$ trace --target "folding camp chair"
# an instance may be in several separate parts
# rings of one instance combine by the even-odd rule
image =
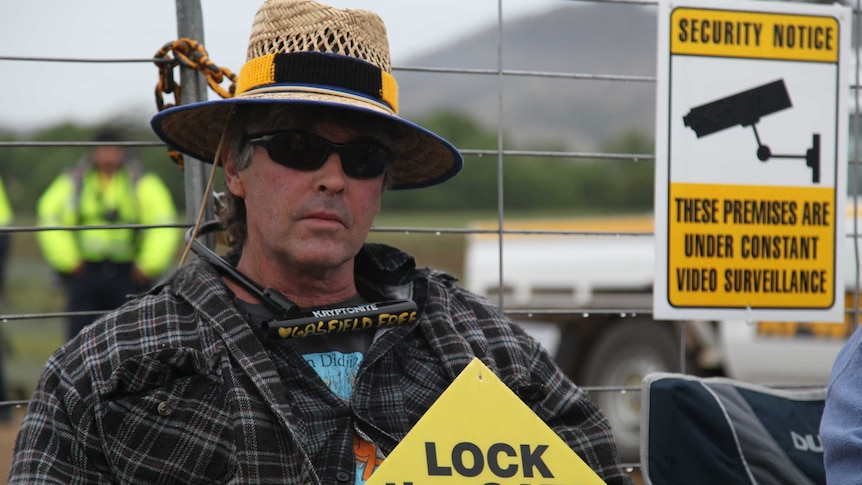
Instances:
[[[819,437],[819,426],[825,402],[826,389],[780,390],[724,378],[699,378],[685,374],[651,373],[644,378],[642,385],[641,459],[646,485],[692,484],[709,485],[755,484],[760,485],[825,485],[822,447]]]

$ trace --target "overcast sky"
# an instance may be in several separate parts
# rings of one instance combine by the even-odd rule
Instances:
[[[103,59],[131,58],[150,59],[165,43],[177,39],[176,0],[7,0],[0,3],[0,56]],[[154,89],[157,79],[157,68],[150,62],[118,64],[47,62],[0,60],[0,126],[27,129],[61,121],[97,122],[124,110],[155,113]],[[498,0],[330,0],[330,4],[340,7],[363,8],[377,11],[387,24],[393,64],[406,63],[411,57],[468,34],[475,29],[495,24],[498,17]],[[244,61],[251,22],[260,2],[248,0],[201,0],[204,25],[204,45],[214,63],[238,73]],[[567,0],[501,0],[504,19],[543,12]],[[218,96],[210,91],[210,99]]]

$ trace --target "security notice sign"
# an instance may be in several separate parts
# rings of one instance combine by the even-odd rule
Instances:
[[[661,319],[777,319],[797,321],[843,321],[843,257],[849,81],[844,69],[849,59],[851,10],[846,7],[758,1],[708,1],[672,2],[665,0],[659,6],[656,165],[656,239],[657,261],[654,295],[654,315]]]

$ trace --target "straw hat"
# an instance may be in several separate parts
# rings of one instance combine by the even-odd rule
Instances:
[[[324,105],[366,113],[393,124],[394,131],[407,133],[404,148],[395,152],[391,170],[393,189],[419,188],[441,183],[459,172],[463,164],[462,157],[455,147],[446,140],[418,125],[398,116],[397,84],[392,76],[385,25],[378,15],[367,10],[340,9],[310,0],[267,0],[258,10],[252,25],[246,63],[240,72],[234,97],[173,107],[157,113],[150,122],[155,133],[170,146],[197,159],[212,162],[229,114],[234,106],[264,104]]]

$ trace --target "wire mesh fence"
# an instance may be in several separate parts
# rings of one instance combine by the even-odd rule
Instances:
[[[655,84],[656,76],[639,73],[581,72],[510,68],[504,60],[512,42],[507,40],[502,12],[506,2],[499,1],[496,21],[495,68],[458,67],[394,66],[395,74],[481,78],[494,93],[495,148],[458,147],[470,163],[496,163],[496,176],[483,182],[496,187],[496,221],[433,225],[383,224],[374,227],[374,237],[396,236],[410,247],[425,245],[428,240],[410,241],[410,237],[459,237],[462,266],[455,269],[468,287],[494,300],[513,319],[523,324],[546,344],[564,370],[596,399],[614,424],[627,465],[638,468],[639,378],[651,370],[703,374],[732,374],[735,359],[752,359],[752,348],[730,355],[726,352],[733,339],[769,335],[786,341],[800,338],[793,350],[805,353],[807,343],[830,340],[837,345],[847,334],[835,331],[824,336],[820,327],[782,322],[729,322],[745,336],[718,334],[715,321],[657,322],[651,318],[651,282],[645,281],[625,287],[579,288],[567,272],[579,270],[581,261],[563,261],[579,250],[589,257],[598,249],[620,246],[604,271],[620,271],[634,278],[637,264],[653,263],[650,254],[626,267],[625,255],[640,255],[653,244],[652,221],[621,220],[613,217],[574,218],[556,213],[552,222],[526,223],[511,213],[504,184],[508,161],[516,157],[616,163],[625,171],[635,164],[654,163],[654,154],[572,149],[568,146],[554,149],[511,149],[507,129],[514,116],[507,104],[512,88],[508,80],[542,80],[556,83],[553,89],[578,90],[586,83],[604,83],[623,86]],[[168,226],[180,230],[190,227],[202,206],[206,209],[207,166],[190,161],[186,164],[184,190],[186,222]],[[42,332],[57,332],[58,322],[71,315],[57,308],[47,312],[36,308],[0,315],[2,323],[27,322],[29,338]],[[853,76],[850,134],[849,205],[856,211],[859,156],[858,98],[858,69]],[[0,63],[55,63],[57,71],[72,63],[154,63],[154,58],[52,57],[49,51],[43,57],[0,56]],[[762,384],[796,387],[824,385],[829,361],[820,362],[818,371],[793,375],[793,369],[768,375],[748,376]],[[196,2],[177,0],[179,35],[203,35],[200,7]],[[92,147],[93,141],[0,141],[0,150]],[[505,276],[534,270],[548,256],[555,258],[557,267],[544,268],[546,280],[524,290]],[[181,78],[195,85],[183,102],[205,99],[206,84],[201,75],[185,68]],[[618,8],[656,9],[655,1],[562,1],[566,6],[587,3],[614,5]],[[47,230],[82,230],[77,226],[39,226],[35,224],[6,227],[0,231],[24,235]],[[852,287],[847,293],[847,329],[853,329],[858,321],[858,292]],[[122,141],[117,146],[161,149],[161,143],[145,141]],[[19,407],[27,403],[23,396],[0,403],[3,407]],[[854,46],[859,36],[859,5],[854,5]],[[146,229],[154,226],[109,226],[99,228],[122,229]],[[855,241],[858,236],[855,212],[849,239]],[[830,357],[830,353],[806,354],[808,359]],[[649,50],[645,45],[631,45],[630,50]],[[781,375],[781,383],[762,380]],[[781,341],[771,350],[781,353]],[[16,383],[26,392],[29,383]],[[529,269],[511,262],[517,258]],[[46,275],[48,270],[41,268],[34,271]],[[33,371],[27,372],[27,379],[35,378]]]

